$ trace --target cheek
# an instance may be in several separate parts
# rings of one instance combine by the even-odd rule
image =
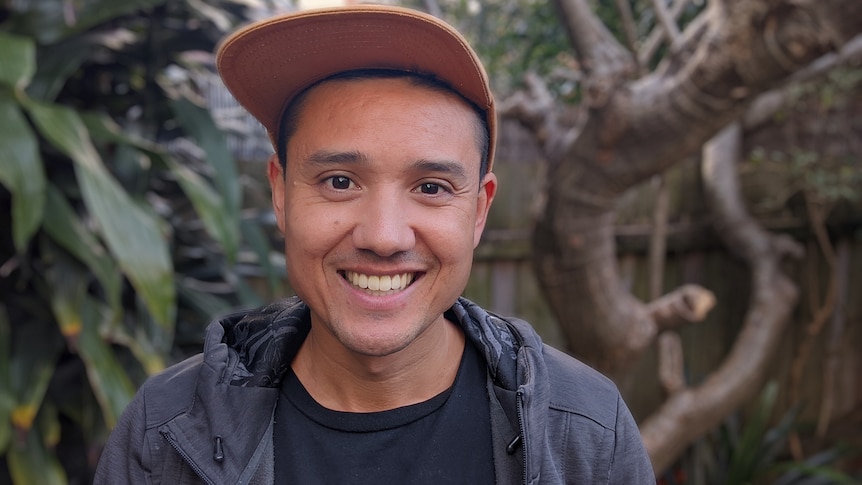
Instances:
[[[295,263],[303,263],[295,258],[321,257],[343,241],[348,226],[345,222],[345,214],[340,211],[334,211],[322,204],[306,204],[293,202],[285,212],[285,251],[288,258],[293,258]]]
[[[442,263],[463,264],[465,259],[471,260],[473,255],[474,241],[473,219],[464,213],[457,213],[444,217],[437,217],[435,223],[426,228],[424,232],[424,238],[437,254]]]

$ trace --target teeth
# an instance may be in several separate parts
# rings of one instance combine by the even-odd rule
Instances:
[[[414,276],[413,273],[405,273],[397,275],[381,275],[383,276],[361,274],[354,272],[346,271],[345,278],[355,286],[375,292],[379,292],[400,291],[407,287],[412,281]]]

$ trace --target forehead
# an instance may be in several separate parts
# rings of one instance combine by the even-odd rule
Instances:
[[[368,137],[382,139],[399,135],[412,137],[415,144],[421,145],[424,137],[430,143],[440,143],[442,137],[453,144],[466,140],[474,147],[477,154],[475,162],[478,166],[481,160],[481,149],[483,130],[482,121],[471,105],[444,87],[425,84],[408,77],[389,78],[353,78],[329,80],[310,89],[296,105],[296,126],[293,134],[288,140],[288,152],[293,142],[304,143],[309,137],[326,142],[334,142]]]

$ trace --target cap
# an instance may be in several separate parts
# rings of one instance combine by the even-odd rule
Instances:
[[[238,30],[223,40],[217,51],[217,69],[227,88],[241,105],[262,123],[275,147],[282,114],[290,100],[314,83],[341,72],[360,69],[389,69],[432,74],[479,107],[485,114],[489,132],[488,169],[492,165],[496,140],[496,111],[486,72],[478,57],[461,34],[448,24],[428,14],[405,8],[377,5],[360,5],[302,11],[274,17],[251,24]]]

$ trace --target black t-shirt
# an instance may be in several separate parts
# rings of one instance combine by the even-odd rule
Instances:
[[[495,480],[491,444],[489,407],[486,386],[486,368],[483,360],[474,347],[468,342],[453,387],[424,402],[387,411],[368,413],[353,413],[334,411],[323,407],[310,396],[292,371],[283,382],[276,410],[275,439],[275,475],[277,484],[493,484]]]

